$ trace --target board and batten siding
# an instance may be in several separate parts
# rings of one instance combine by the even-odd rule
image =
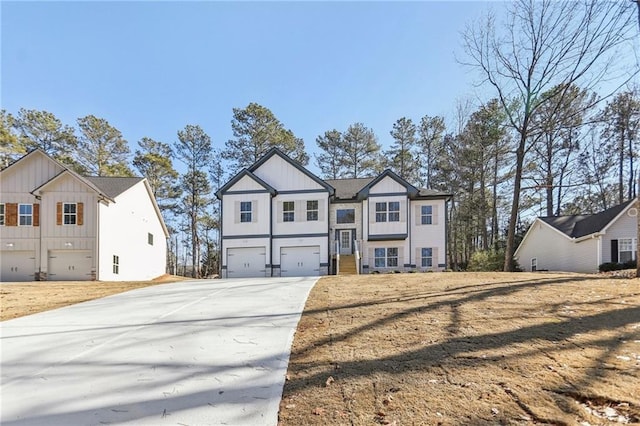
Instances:
[[[144,182],[140,181],[117,197],[116,202],[107,205],[103,203],[99,203],[98,223],[100,236],[99,245],[99,280],[121,281],[132,280],[150,280],[166,273],[166,237],[160,221]],[[113,270],[113,255],[119,256],[119,273],[115,274]],[[149,244],[149,234],[153,234],[153,244]]]
[[[396,234],[407,234],[408,230],[408,199],[406,195],[399,195],[395,196],[386,196],[380,197],[374,196],[370,196],[367,201],[368,205],[368,220],[369,224],[368,235],[370,236]],[[386,221],[382,222],[376,222],[376,203],[387,203],[387,209],[390,202],[398,202],[400,207],[399,216],[399,221],[389,222],[389,210],[386,211]]]
[[[269,212],[271,197],[269,193],[263,192],[259,193],[235,194],[224,194],[222,203],[223,227],[224,236],[255,235],[264,235],[269,234],[270,230],[269,222],[270,218]],[[240,202],[251,202],[252,212],[251,210],[252,222],[240,222]]]
[[[20,162],[4,170],[0,178],[0,191],[3,195],[3,201],[5,195],[14,194],[24,194],[33,197],[30,192],[63,171],[60,166],[40,152],[36,151],[29,156],[23,158]]]
[[[537,262],[537,270],[561,271],[590,273],[597,272],[599,263],[598,254],[598,238],[591,238],[575,242],[549,226],[538,219],[534,222],[535,230],[530,230],[518,251],[517,260],[521,269],[525,271],[531,271],[531,259],[535,258]]]
[[[313,192],[309,193],[299,193],[278,195],[272,199],[273,229],[273,236],[312,234],[327,234],[328,230],[329,202],[327,192]],[[313,201],[318,200],[318,220],[307,220],[307,201]],[[284,210],[284,202],[294,202],[294,222],[286,222],[283,220]]]
[[[407,191],[405,187],[399,183],[394,179],[388,176],[386,176],[369,189],[369,195],[376,194],[404,193]]]
[[[324,190],[324,187],[287,161],[282,158],[278,155],[274,155],[253,172],[254,174],[280,192],[285,191]]]

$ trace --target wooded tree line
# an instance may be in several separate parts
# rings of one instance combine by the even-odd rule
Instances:
[[[204,277],[217,272],[218,262],[220,205],[214,194],[232,175],[254,162],[273,147],[278,147],[304,166],[313,160],[323,178],[352,178],[374,176],[388,167],[414,185],[455,194],[449,210],[449,261],[454,268],[465,269],[475,253],[492,251],[502,256],[504,270],[513,270],[512,254],[533,216],[598,212],[637,196],[640,108],[640,90],[631,82],[638,70],[617,69],[615,59],[636,35],[633,10],[627,2],[520,0],[510,3],[502,29],[491,14],[469,26],[463,37],[467,66],[477,70],[485,86],[493,89],[494,97],[478,105],[458,103],[456,117],[448,127],[440,116],[402,117],[389,125],[390,144],[384,150],[376,134],[363,123],[353,123],[345,129],[329,129],[315,139],[318,154],[310,158],[303,142],[267,108],[254,102],[243,108],[234,108],[231,123],[234,138],[216,146],[199,125],[186,125],[171,142],[143,137],[133,152],[121,132],[105,120],[91,115],[78,119],[74,126],[64,124],[51,112],[23,109],[13,113],[2,110],[0,117],[0,160],[3,166],[33,148],[38,148],[82,174],[100,176],[128,176],[138,173],[148,179],[172,234],[170,242],[170,270]],[[597,90],[600,83],[617,72],[627,73],[628,82],[605,93]]]

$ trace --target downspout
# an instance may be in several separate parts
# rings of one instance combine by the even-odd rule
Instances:
[[[447,270],[448,266],[448,231],[449,227],[448,222],[449,217],[448,214],[448,210],[450,198],[445,198],[445,228],[444,232],[445,236],[444,245],[445,263],[444,261],[445,267],[445,271]]]
[[[270,276],[273,277],[273,269],[274,271],[273,262],[273,206],[274,195],[272,193],[270,197],[269,220],[270,230],[269,235],[270,257],[269,256],[270,270]]]
[[[100,213],[101,207],[100,209],[101,201],[99,197],[96,206],[96,239],[95,237],[96,242],[96,246],[95,250],[96,256],[95,255],[96,270],[96,274],[95,279],[99,281],[100,273],[100,240],[99,242],[100,236]]]
[[[39,207],[39,216],[38,221],[39,219],[38,227],[39,239],[38,262],[38,274],[37,281],[42,281],[42,251],[43,247],[42,234],[42,209],[41,196],[34,196],[39,202],[40,200]]]
[[[413,206],[411,206],[411,201],[408,197],[407,200],[407,225],[409,248],[409,267],[411,270],[412,260],[412,253],[413,251],[411,242],[412,238],[411,227],[412,224],[411,219],[411,210]]]

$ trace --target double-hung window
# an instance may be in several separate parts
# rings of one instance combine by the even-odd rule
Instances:
[[[77,203],[63,203],[63,225],[76,225],[77,221]]]
[[[307,202],[307,221],[318,221],[318,200],[310,200],[308,201]]]
[[[625,239],[618,239],[619,262],[623,263],[631,261],[635,259],[636,249],[636,244],[634,244],[634,240],[630,238]]]
[[[33,204],[19,204],[19,222],[18,222],[20,226],[32,226],[33,222]]]
[[[284,202],[283,203],[283,222],[294,222],[295,220],[295,202],[293,201],[286,201]]]
[[[117,255],[113,255],[113,273],[115,274],[119,274],[119,256]]]
[[[398,248],[374,248],[374,263],[375,267],[383,268],[384,267],[398,267]]]
[[[433,222],[433,206],[429,205],[423,205],[425,206],[421,206],[421,224],[424,225],[431,225]]]
[[[421,266],[425,268],[429,268],[433,266],[433,249],[431,248],[422,248],[421,251]]]
[[[252,222],[252,202],[248,201],[245,201],[240,203],[240,222],[243,223],[248,223]]]
[[[5,204],[0,204],[0,226],[4,226],[5,224]]]
[[[400,202],[376,202],[376,222],[400,222]]]

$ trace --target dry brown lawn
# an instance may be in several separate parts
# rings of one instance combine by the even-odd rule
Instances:
[[[296,333],[279,415],[279,425],[513,425],[517,424],[592,425],[640,423],[640,279],[618,278],[589,275],[538,273],[426,273],[322,278],[313,289]]]
[[[183,280],[183,277],[165,275],[154,280],[147,281],[109,282],[89,282],[85,281],[71,282],[60,282],[50,281],[19,283],[0,283],[0,321],[11,319],[103,297],[143,287]]]

